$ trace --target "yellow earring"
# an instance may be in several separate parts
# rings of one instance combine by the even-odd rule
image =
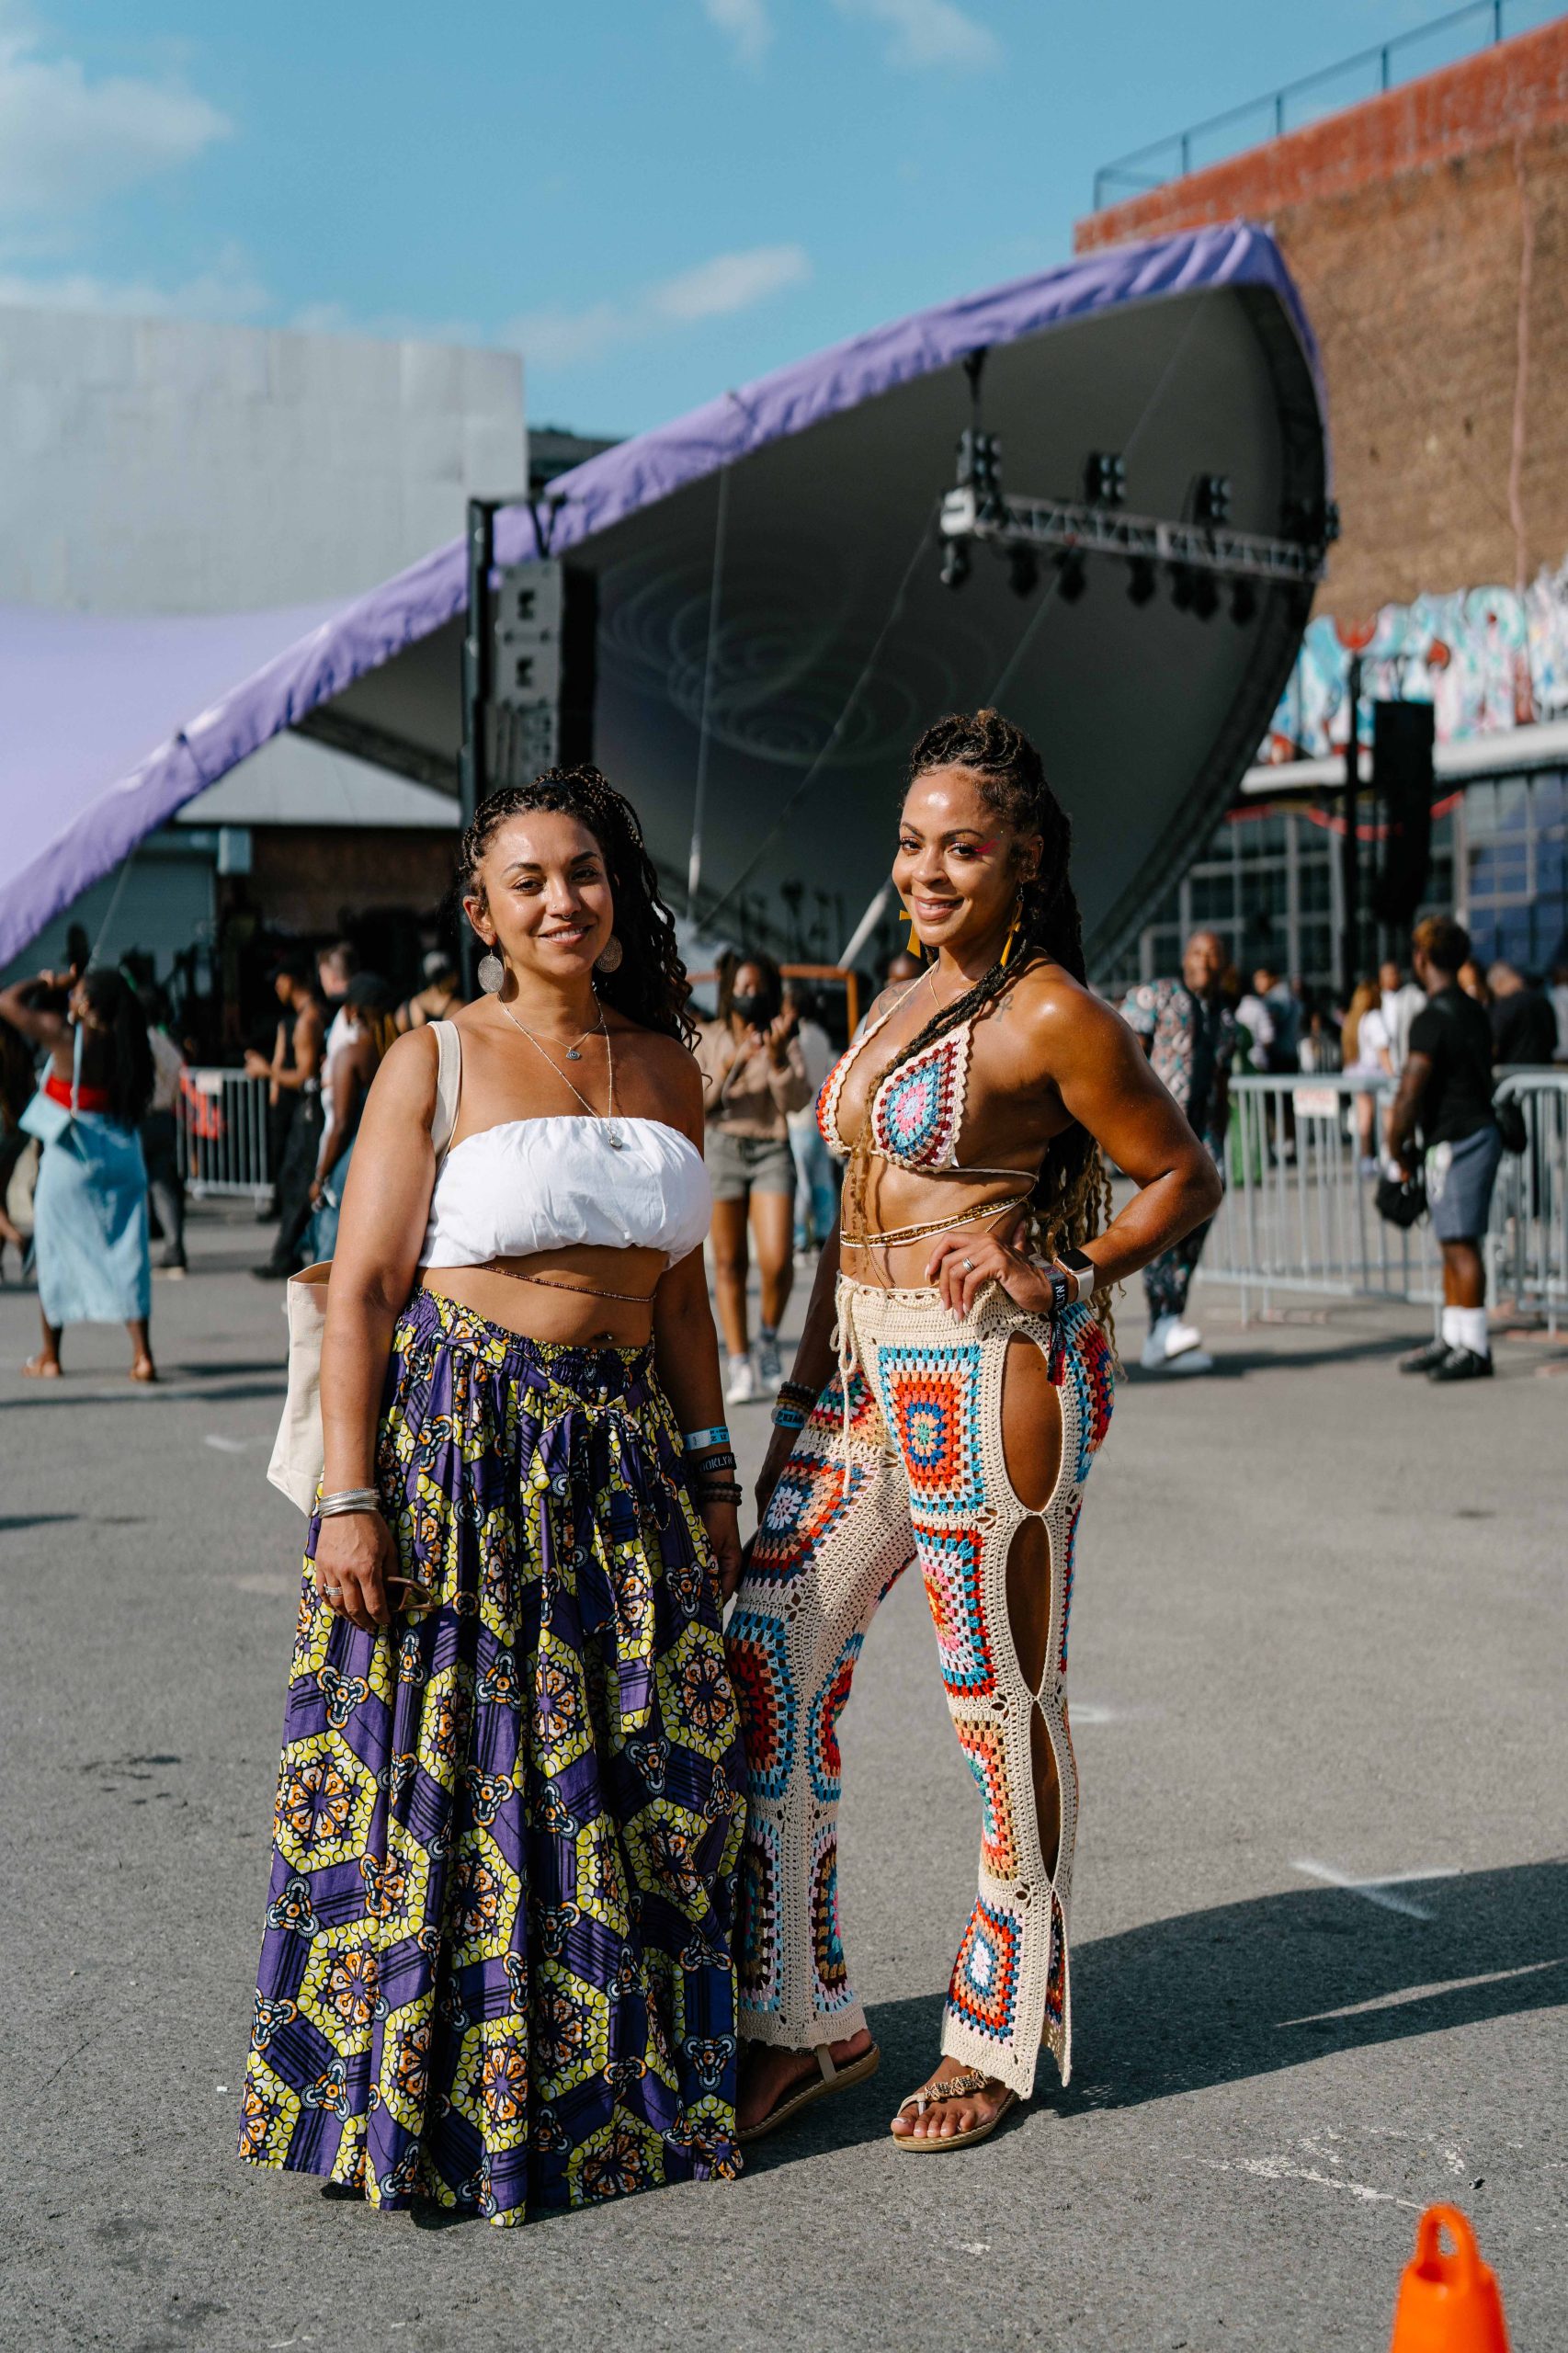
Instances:
[[[1023,914],[1023,893],[1020,888],[1016,904],[1014,917],[999,961],[1002,967],[1006,967],[1009,961],[1021,927]]]

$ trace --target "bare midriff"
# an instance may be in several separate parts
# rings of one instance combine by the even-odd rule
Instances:
[[[652,1336],[653,1291],[668,1263],[665,1252],[653,1249],[571,1245],[517,1258],[498,1258],[480,1266],[426,1267],[421,1273],[421,1288],[468,1307],[491,1323],[528,1339],[567,1345],[642,1346]]]
[[[1025,1207],[1038,1171],[1021,1168],[1013,1180],[998,1171],[973,1177],[957,1170],[937,1175],[917,1172],[873,1154],[867,1165],[863,1204],[850,1199],[853,1176],[846,1175],[840,1247],[842,1271],[856,1279],[893,1288],[926,1287],[931,1254],[949,1233],[1007,1234]],[[905,1242],[877,1239],[904,1229],[937,1227]]]

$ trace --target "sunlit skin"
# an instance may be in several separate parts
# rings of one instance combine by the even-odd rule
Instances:
[[[642,1345],[652,1336],[658,1376],[683,1429],[709,1427],[723,1419],[716,1339],[699,1248],[666,1270],[662,1252],[574,1245],[486,1266],[419,1269],[436,1167],[429,1130],[436,1102],[437,1041],[425,1027],[394,1041],[371,1085],[347,1179],[323,1345],[322,1386],[326,1492],[374,1484],[375,1434],[393,1325],[416,1280],[505,1327],[541,1341]],[[453,1146],[494,1124],[544,1116],[586,1116],[574,1086],[598,1114],[608,1108],[608,1051],[613,1051],[617,1115],[659,1120],[703,1148],[701,1077],[686,1047],[606,1008],[602,1036],[592,967],[614,929],[613,894],[597,841],[574,817],[529,811],[498,827],[464,913],[484,946],[499,953],[506,972],[499,998],[483,997],[455,1015],[462,1043],[462,1086]],[[365,1631],[389,1622],[387,1579],[395,1567],[391,1533],[378,1513],[335,1515],[324,1522],[316,1563],[317,1589],[341,1586],[343,1613]],[[741,1569],[738,1518],[733,1505],[708,1505],[702,1514],[726,1596]],[[583,1288],[585,1295],[522,1284],[503,1267]],[[586,1295],[586,1286],[640,1296],[620,1302]],[[522,1035],[503,1003],[540,1043]]]
[[[1049,1142],[1076,1119],[1139,1188],[1131,1203],[1087,1248],[1100,1284],[1118,1285],[1211,1214],[1220,1203],[1221,1185],[1212,1162],[1121,1018],[1056,963],[1040,956],[975,1023],[960,1156],[962,1162],[1035,1176]],[[852,1143],[882,1073],[938,1007],[971,988],[997,961],[1015,919],[1020,883],[1040,870],[1040,837],[1011,829],[985,801],[979,776],[957,765],[926,772],[913,782],[903,806],[892,878],[929,960],[918,982],[884,992],[871,1012],[897,1009],[850,1073],[839,1102],[839,1131]],[[857,1279],[897,1286],[934,1285],[957,1318],[988,1282],[995,1282],[1022,1308],[1048,1314],[1052,1292],[1041,1269],[1020,1251],[1025,1222],[1012,1213],[930,1240],[891,1247],[843,1242],[842,1267]],[[902,1227],[1005,1199],[1018,1188],[1004,1179],[935,1178],[871,1159],[865,1211],[872,1228]],[[1059,1458],[1060,1410],[1037,1362],[1012,1429],[1004,1429],[1009,1472],[1022,1494],[1020,1462]],[[815,2054],[749,2045],[743,2070],[740,2119],[743,2129],[769,2114],[790,2086],[815,2073]],[[831,1336],[841,1245],[830,1240],[820,1263],[794,1375],[821,1389],[835,1370]],[[918,2121],[907,2109],[894,2123],[895,2133],[950,2137],[995,2115],[1001,2089],[934,2103]],[[756,1487],[760,1516],[791,1451],[792,1433],[777,1432]],[[1200,958],[1204,990],[1218,984],[1222,953],[1210,934]],[[865,2052],[870,2040],[866,2032],[830,2046],[837,2064]],[[944,2058],[933,2073],[944,2079],[961,2071],[960,2063]],[[1040,1553],[1039,1586],[1043,1596],[1050,1562]]]
[[[757,1253],[762,1324],[773,1332],[779,1328],[792,1286],[793,1200],[790,1195],[753,1190],[748,1200],[714,1201],[711,1229],[715,1286],[727,1348],[733,1356],[743,1356],[747,1348],[746,1306],[748,1207],[750,1233]],[[799,1024],[795,1008],[786,1005],[765,1029],[756,1029],[733,1010],[729,1021],[737,1046],[767,1052],[777,1066],[783,1066],[787,1044]],[[743,1000],[765,991],[764,975],[755,964],[744,961],[733,974],[733,995]]]

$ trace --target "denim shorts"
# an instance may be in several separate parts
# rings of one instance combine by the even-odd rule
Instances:
[[[743,1200],[752,1192],[793,1197],[796,1181],[795,1165],[788,1138],[776,1140],[734,1135],[715,1123],[710,1123],[706,1135],[706,1160],[715,1202]]]

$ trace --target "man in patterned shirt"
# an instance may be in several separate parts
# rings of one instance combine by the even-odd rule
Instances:
[[[1122,1017],[1143,1040],[1152,1065],[1223,1172],[1231,1066],[1237,1041],[1237,1021],[1221,989],[1227,951],[1216,933],[1199,930],[1189,938],[1183,956],[1183,979],[1161,979],[1131,989],[1121,1006]],[[1189,1373],[1211,1370],[1213,1358],[1200,1348],[1200,1333],[1184,1320],[1188,1292],[1210,1227],[1206,1222],[1143,1268],[1151,1330],[1141,1358],[1144,1369]]]

